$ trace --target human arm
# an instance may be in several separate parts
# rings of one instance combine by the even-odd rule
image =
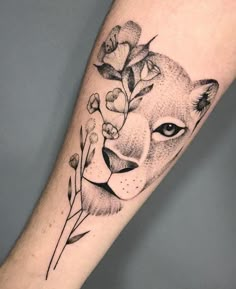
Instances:
[[[24,253],[22,241],[16,250],[15,256],[20,256],[19,251],[32,269],[41,276],[49,260],[64,221],[66,216],[59,216],[60,210],[68,211],[67,191],[69,177],[73,175],[73,170],[68,164],[69,157],[76,152],[80,154],[80,141],[78,137],[81,123],[84,129],[89,118],[95,118],[97,126],[98,137],[101,138],[101,118],[97,111],[90,115],[86,110],[88,99],[95,92],[99,93],[100,99],[104,102],[107,92],[117,87],[117,82],[104,80],[93,65],[98,63],[97,56],[101,43],[106,39],[109,32],[117,23],[122,26],[130,19],[138,23],[142,28],[142,34],[139,43],[145,43],[158,33],[158,37],[151,43],[150,50],[164,54],[179,62],[186,70],[193,80],[213,78],[219,82],[220,89],[214,100],[217,100],[224,89],[232,79],[234,63],[233,53],[229,52],[234,46],[229,39],[230,29],[220,26],[216,16],[219,8],[214,5],[214,20],[210,17],[206,20],[207,8],[203,5],[200,10],[191,6],[193,2],[187,5],[181,3],[180,7],[164,7],[161,2],[156,9],[147,4],[142,4],[142,10],[135,1],[135,16],[129,14],[131,10],[126,6],[126,10],[122,9],[122,1],[119,7],[114,9],[110,17],[105,24],[105,28],[94,53],[80,96],[80,101],[75,111],[73,126],[69,134],[54,175],[38,208],[39,215],[33,219],[38,229],[30,230],[30,225],[22,240],[26,240],[28,251]],[[86,265],[77,262],[90,260],[89,268],[91,269],[123,226],[147,197],[151,191],[151,186],[134,199],[126,202],[120,213],[114,215],[94,218],[86,223],[85,230],[90,229],[96,235],[95,242],[91,240],[93,236],[88,234],[78,242],[65,250],[62,261],[55,272],[60,272],[51,275],[47,283],[58,281],[58,274],[61,278],[61,282],[78,282],[75,277],[80,278],[83,269],[87,275]],[[35,268],[30,260],[29,252],[36,250],[42,243],[43,253],[36,253]],[[50,221],[55,219],[56,223],[52,229],[47,229],[45,236],[35,235],[36,231],[40,232],[40,228],[47,228]],[[152,17],[147,15],[149,11],[159,10],[155,15],[155,20],[151,21]],[[68,270],[72,276],[71,265],[76,272],[74,277],[69,277],[66,269],[68,263]],[[193,21],[194,25],[188,30],[186,18]],[[34,236],[35,244],[29,244],[30,236]],[[28,276],[29,270],[24,270],[24,274],[19,272],[20,276]],[[82,252],[84,245],[89,247],[89,252]],[[130,111],[127,121],[131,120],[134,114]],[[141,122],[138,127],[142,131],[145,122]],[[151,94],[146,94],[141,101],[145,101]],[[214,22],[206,29],[209,19]],[[214,25],[218,35],[212,34]],[[122,198],[122,192],[117,189],[117,194]],[[197,19],[191,13],[196,9]],[[185,15],[187,9],[191,12],[189,16]],[[92,174],[96,174],[98,170],[93,169]],[[200,32],[193,28],[197,25]],[[214,35],[210,41],[208,35]],[[176,15],[171,15],[174,8]],[[155,182],[154,188],[161,178]],[[135,194],[135,190],[131,190],[131,194]],[[134,174],[138,175],[137,171],[133,170]],[[40,221],[48,216],[46,221]],[[217,38],[224,36],[224,40]],[[160,158],[156,164],[158,168]],[[120,137],[124,137],[122,131]],[[142,15],[146,15],[145,20]],[[150,23],[146,23],[148,18]],[[230,27],[235,27],[231,23]],[[106,115],[110,112],[105,111]],[[220,53],[221,49],[225,51]]]

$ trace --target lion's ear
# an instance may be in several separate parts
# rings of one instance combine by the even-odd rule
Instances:
[[[216,95],[219,87],[219,85],[217,81],[212,79],[207,79],[203,80],[200,80],[193,83],[193,88],[191,94],[191,99],[192,111],[196,118],[201,119],[206,112],[214,101]]]

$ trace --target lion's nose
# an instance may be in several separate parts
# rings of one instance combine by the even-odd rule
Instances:
[[[138,164],[135,162],[123,159],[119,157],[116,153],[109,149],[104,147],[102,150],[103,157],[106,164],[112,173],[122,173],[130,171],[138,167]]]

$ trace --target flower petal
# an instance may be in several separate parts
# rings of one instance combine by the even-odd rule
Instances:
[[[121,80],[121,76],[119,72],[114,69],[114,67],[109,64],[104,64],[102,65],[93,65],[96,67],[103,78],[113,80]]]
[[[94,113],[95,111],[99,109],[100,103],[100,98],[98,93],[94,93],[96,94],[92,94],[89,99],[87,106],[87,109],[90,114]]]
[[[125,96],[123,92],[120,88],[115,88],[114,90],[107,93],[106,98],[106,106],[108,110],[115,112],[123,113],[125,111],[125,107],[126,101]]]
[[[105,42],[104,41],[105,45],[105,49],[106,53],[111,53],[110,48],[115,47],[116,43],[118,43],[118,35],[120,31],[121,27],[118,25],[114,27],[109,34]]]
[[[135,47],[137,44],[140,38],[141,34],[141,27],[136,23],[132,21],[129,21],[125,23],[120,30],[118,37],[118,42],[121,43],[128,43],[131,47]]]
[[[122,71],[123,69],[129,54],[130,48],[128,44],[126,43],[122,43],[124,44],[118,44],[117,48],[111,53],[105,55],[103,59],[104,63],[110,64],[116,71]]]
[[[105,42],[102,44],[97,56],[98,61],[102,63],[103,61],[103,59],[106,53],[105,48]]]
[[[117,128],[115,127],[110,123],[104,123],[102,129],[103,131],[102,132],[104,137],[108,139],[116,139],[120,136],[119,135]]]
[[[154,64],[151,60],[147,59],[147,62],[146,60],[143,68],[143,69],[141,73],[141,79],[144,80],[150,80],[157,76],[157,75],[161,73],[161,72],[158,66]]]
[[[103,62],[103,60],[104,56],[108,53],[110,53],[115,50],[118,44],[118,40],[117,40],[119,32],[121,28],[118,24],[117,26],[116,26],[112,29],[104,43],[102,44],[97,57],[99,62]]]

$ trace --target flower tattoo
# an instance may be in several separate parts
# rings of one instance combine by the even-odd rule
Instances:
[[[125,104],[126,100],[125,99],[125,95],[123,91],[119,88],[115,88],[114,90],[107,93],[106,98],[106,108],[111,111],[117,112],[124,113],[125,109]]]
[[[104,123],[102,128],[103,130],[103,134],[104,138],[109,139],[116,139],[120,136],[119,135],[117,128],[115,127],[110,123]]]
[[[89,99],[89,101],[87,107],[89,113],[91,114],[98,110],[99,110],[100,106],[100,98],[98,93],[94,93],[96,94],[92,94]]]
[[[79,162],[79,155],[76,153],[70,157],[69,163],[71,167],[75,170],[77,169]]]

